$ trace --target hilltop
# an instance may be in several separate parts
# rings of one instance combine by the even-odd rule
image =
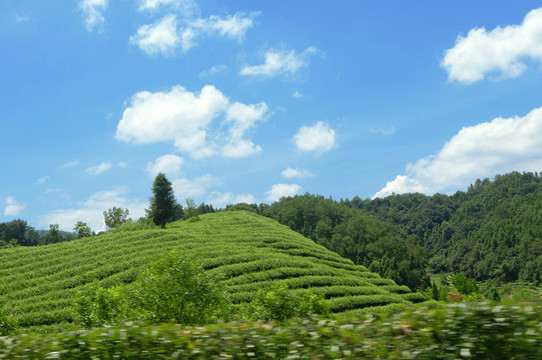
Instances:
[[[333,312],[341,312],[349,310],[362,311],[397,310],[407,303],[424,300],[421,295],[410,292],[408,287],[399,285],[345,259],[271,219],[243,211],[227,211],[200,216],[198,221],[180,221],[169,224],[166,229],[157,229],[122,231],[67,242],[36,247],[20,247],[0,249],[0,301],[21,327],[51,325],[72,321],[71,305],[76,291],[87,288],[95,279],[104,287],[130,282],[154,260],[174,249],[202,262],[206,270],[222,277],[233,303],[250,302],[257,290],[270,286],[279,281],[286,283],[292,291],[307,288],[324,295]]]

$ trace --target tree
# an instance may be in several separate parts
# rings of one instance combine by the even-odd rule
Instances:
[[[87,226],[87,224],[81,221],[78,221],[76,225],[74,226],[73,230],[77,232],[77,237],[79,238],[88,237],[92,235],[92,233],[90,227]]]
[[[49,226],[50,228],[48,233],[45,237],[45,243],[48,244],[53,243],[57,243],[63,241],[63,238],[61,232],[60,234],[59,225],[57,224],[50,224]]]
[[[166,222],[176,213],[176,202],[171,183],[163,173],[159,173],[154,180],[152,191],[153,191],[153,196],[150,200],[150,209],[149,214],[155,224],[165,228]]]
[[[186,206],[186,211],[184,211],[185,218],[187,219],[192,218],[196,218],[198,215],[197,208],[195,204],[194,200],[190,199],[185,199],[187,207]]]
[[[103,212],[104,218],[105,223],[108,229],[112,229],[120,225],[128,220],[129,210],[115,207]]]

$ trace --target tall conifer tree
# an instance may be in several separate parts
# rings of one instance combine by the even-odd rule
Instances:
[[[150,200],[150,209],[149,214],[155,224],[164,228],[167,221],[175,214],[176,204],[171,182],[166,177],[164,173],[159,173],[154,180],[152,191],[153,191],[153,196]]]

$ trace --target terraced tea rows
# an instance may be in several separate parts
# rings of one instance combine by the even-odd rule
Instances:
[[[270,286],[279,281],[283,281],[294,291],[309,288],[324,295],[334,312],[356,309],[374,310],[423,300],[422,295],[411,293],[407,287],[396,285],[393,281],[382,278],[322,247],[272,220],[245,212],[224,212],[202,216],[198,222],[177,222],[162,230],[123,231],[70,242],[31,248],[12,248],[0,250],[0,301],[22,327],[56,324],[73,320],[69,308],[75,293],[96,279],[105,287],[133,281],[139,272],[155,259],[167,252],[175,249],[201,261],[206,269],[223,277],[232,300],[236,303],[251,301],[257,290]]]

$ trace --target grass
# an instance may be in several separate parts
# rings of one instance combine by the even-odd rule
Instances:
[[[398,309],[405,303],[424,301],[420,295],[411,293],[408,289],[352,263],[273,220],[247,212],[240,211],[209,214],[200,217],[200,221],[191,222],[183,221],[170,224],[165,230],[158,229],[127,231],[116,231],[109,234],[75,240],[70,242],[37,247],[23,247],[0,249],[0,303],[21,328],[27,328],[56,325],[73,321],[70,306],[76,292],[87,287],[95,280],[105,287],[130,282],[154,260],[173,250],[180,251],[202,262],[206,270],[219,275],[223,280],[234,303],[251,301],[256,291],[274,284],[278,281],[284,281],[293,292],[308,288],[324,295],[334,311],[358,310],[367,311],[388,308]]]

